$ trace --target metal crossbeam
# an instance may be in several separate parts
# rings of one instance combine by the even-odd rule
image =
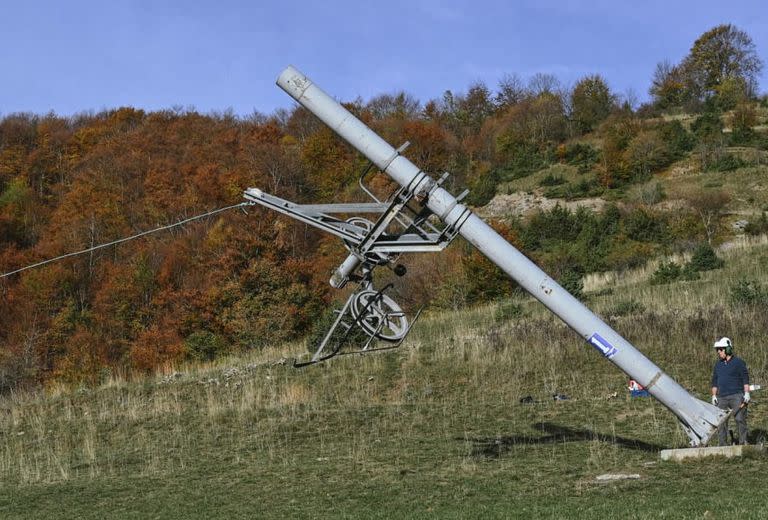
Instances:
[[[413,196],[400,189],[391,203],[363,203],[306,205],[298,204],[264,192],[257,188],[248,188],[243,195],[248,200],[276,211],[339,237],[356,247],[358,253],[362,255],[373,253],[392,253],[390,254],[442,251],[455,237],[458,230],[454,227],[447,227],[441,232],[426,232],[415,224],[409,225],[410,233],[390,234],[385,232]],[[339,213],[351,213],[355,210],[363,210],[359,212],[379,213],[383,214],[370,230],[366,230],[357,225],[344,221],[329,215],[320,210]]]

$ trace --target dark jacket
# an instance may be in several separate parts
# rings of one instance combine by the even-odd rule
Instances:
[[[723,360],[718,360],[714,367],[711,387],[718,387],[718,395],[725,396],[743,393],[743,389],[744,385],[749,384],[749,377],[746,364],[740,357],[732,356],[729,361]]]

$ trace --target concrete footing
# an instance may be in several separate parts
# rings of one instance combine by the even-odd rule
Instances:
[[[698,448],[670,449],[661,451],[661,460],[665,460],[681,461],[687,459],[697,459],[709,456],[722,456],[728,458],[742,456],[749,452],[763,452],[765,448],[761,445],[735,445],[731,446],[703,447]]]

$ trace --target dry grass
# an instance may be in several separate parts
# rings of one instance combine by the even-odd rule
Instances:
[[[302,516],[326,516],[339,504],[326,496],[360,496],[345,509],[365,517],[405,510],[412,516],[430,506],[446,513],[487,507],[504,517],[522,506],[513,498],[501,503],[497,497],[526,497],[526,504],[541,504],[543,516],[564,512],[559,485],[598,508],[604,488],[595,488],[594,476],[610,470],[643,471],[643,485],[636,490],[626,489],[638,518],[660,505],[674,483],[656,488],[654,482],[673,482],[678,473],[666,466],[650,469],[642,464],[655,459],[654,446],[684,446],[687,440],[671,414],[653,401],[626,399],[626,377],[536,302],[521,298],[522,317],[499,320],[504,302],[452,313],[426,313],[402,349],[384,354],[345,357],[307,369],[295,370],[286,359],[305,350],[300,344],[282,346],[216,362],[175,367],[142,381],[115,377],[94,389],[48,388],[46,392],[7,395],[0,402],[0,478],[16,496],[34,496],[34,489],[60,490],[57,501],[72,500],[72,485],[111,491],[116,486],[134,486],[133,494],[148,494],[147,504],[174,503],[175,498],[141,486],[184,482],[190,504],[210,486],[241,504],[262,503],[265,516],[296,516],[290,501],[294,495],[311,497]],[[592,289],[612,288],[614,293],[591,297],[588,303],[616,329],[695,395],[706,396],[712,359],[711,340],[725,333],[733,337],[759,383],[768,377],[768,352],[761,348],[768,328],[761,310],[733,307],[722,299],[733,282],[743,276],[768,282],[768,248],[764,243],[746,244],[723,251],[727,266],[696,281],[653,287],[647,284],[650,268],[592,282]],[[609,310],[628,298],[644,305],[644,309],[614,318]],[[217,476],[234,473],[247,484],[235,500],[233,484]],[[191,516],[219,516],[221,510],[201,502]],[[764,427],[767,413],[757,406],[751,420],[754,427]],[[25,500],[18,506],[39,512],[46,500]],[[190,515],[183,503],[163,516]],[[713,468],[706,467],[696,485],[705,487]],[[670,516],[679,516],[680,506],[666,504]],[[568,401],[553,401],[554,393],[569,395]],[[643,507],[645,492],[656,498]],[[530,395],[535,405],[518,404]]]

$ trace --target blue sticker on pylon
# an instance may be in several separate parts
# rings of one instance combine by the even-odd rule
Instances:
[[[617,349],[606,340],[597,333],[594,333],[588,340],[590,344],[591,344],[598,350],[606,357],[610,359],[612,357],[617,353]]]

